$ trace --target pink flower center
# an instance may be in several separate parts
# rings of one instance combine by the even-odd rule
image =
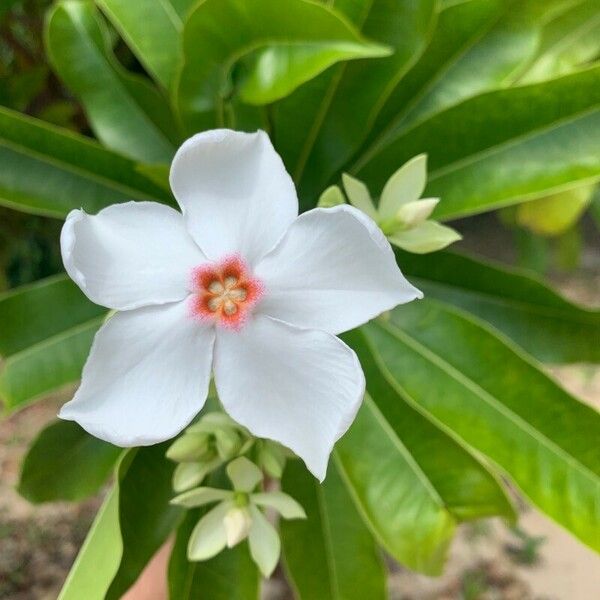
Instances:
[[[214,320],[218,324],[227,328],[238,329],[243,325],[251,310],[263,294],[263,286],[259,279],[250,276],[246,263],[238,256],[230,256],[219,262],[202,265],[194,269],[192,273],[192,288],[193,294],[191,306],[192,315],[203,320]]]

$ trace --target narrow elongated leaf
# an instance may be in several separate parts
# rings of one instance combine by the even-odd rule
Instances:
[[[335,465],[331,463],[324,485],[319,484],[298,460],[287,464],[281,488],[296,499],[306,511],[307,519],[280,522],[285,568],[298,597],[304,600],[319,600],[323,599],[340,600],[386,599],[386,572],[382,558],[371,534],[364,524],[348,493]]]
[[[178,133],[167,102],[147,81],[124,70],[112,54],[107,30],[92,2],[84,0],[63,0],[55,5],[48,15],[46,34],[47,51],[52,64],[57,73],[81,100],[93,129],[98,137],[106,146],[138,160],[148,162],[169,162],[174,154]]]
[[[119,600],[140,575],[146,565],[182,520],[183,512],[180,508],[169,503],[173,495],[172,488],[172,477],[175,465],[164,456],[170,442],[138,449],[126,473],[119,475],[120,496],[119,501],[119,525],[121,538],[123,542],[123,551],[119,567],[106,593],[105,600]]]
[[[233,548],[222,552],[212,559],[201,562],[190,562],[187,558],[187,546],[191,532],[203,514],[202,510],[188,511],[183,524],[178,528],[175,544],[171,555],[168,574],[170,598],[181,600],[194,600],[208,596],[212,600],[251,600],[260,598],[260,589],[258,571],[251,559],[246,542],[240,544]]]
[[[104,316],[101,316],[46,339],[10,356],[3,364],[0,373],[0,397],[8,411],[13,411],[40,397],[78,380],[88,355],[95,334],[104,321]]]
[[[357,331],[343,336],[357,353],[366,376],[368,394],[354,424],[337,446],[336,455],[343,474],[366,521],[382,544],[397,560],[413,569],[432,574],[439,573],[443,565],[447,548],[458,522],[493,515],[513,518],[513,511],[504,491],[494,475],[462,444],[442,430],[416,407],[409,396],[382,377],[376,355],[369,340]]]
[[[501,331],[539,360],[554,363],[583,362],[600,362],[600,312],[587,310],[564,299],[541,281],[530,274],[510,268],[481,261],[462,255],[452,253],[418,256],[398,252],[398,259],[403,271],[428,298],[434,298],[461,308],[485,320]]]
[[[166,446],[162,444],[156,446],[130,450],[124,456],[117,469],[117,480],[99,512],[82,547],[59,596],[59,600],[104,600],[108,598],[120,598],[137,578],[145,566],[177,525],[181,517],[180,509],[169,505],[173,464],[164,457]]]
[[[156,81],[166,88],[170,87],[176,72],[180,51],[180,37],[183,27],[182,18],[173,2],[166,0],[150,2],[132,2],[128,0],[96,0],[96,4],[100,7],[137,57]]]
[[[122,540],[120,536],[118,524],[119,498],[119,489],[115,485],[105,499],[93,523],[64,584],[57,600],[80,600],[84,598],[91,600],[103,600],[105,592],[118,567],[122,551]]]
[[[363,328],[385,379],[411,397],[413,401],[474,448],[488,457],[513,480],[533,503],[591,547],[600,550],[600,462],[596,441],[600,436],[600,415],[590,407],[579,402],[538,369],[530,360],[483,325],[468,318],[464,313],[427,300],[393,310],[388,321],[377,320]]]
[[[479,93],[501,87],[510,75],[534,56],[543,24],[538,16],[540,4],[537,0],[471,0],[454,4],[441,11],[436,28],[431,37],[431,41],[420,60],[406,76],[387,101],[371,131],[365,155],[370,156],[374,149],[385,140],[411,125]]]
[[[106,481],[116,462],[123,450],[90,435],[74,422],[66,421],[58,421],[50,424],[41,432],[30,447],[23,462],[18,489],[19,493],[31,502],[36,503],[58,501],[78,501],[95,494]]]
[[[331,77],[326,93],[321,97],[317,115],[309,114],[313,119],[309,127],[301,132],[305,137],[300,156],[293,172],[304,196],[312,197],[320,193],[333,173],[343,166],[359,147],[379,111],[412,63],[416,61],[424,47],[434,20],[434,1],[414,2],[376,0],[362,7],[359,25],[364,35],[394,49],[393,56],[343,65],[340,72]]]
[[[423,152],[428,153],[429,181],[425,195],[442,198],[433,215],[443,219],[481,212],[595,180],[600,176],[600,149],[596,142],[600,133],[600,65],[573,74],[543,83],[487,93],[468,100],[437,115],[399,136],[371,158],[357,175],[375,192],[380,190],[391,173],[409,158]]]
[[[288,95],[302,84],[323,72],[329,67],[339,62],[371,57],[375,54],[382,54],[384,51],[374,51],[373,46],[340,40],[310,44],[294,45],[282,44],[253,53],[243,64],[243,70],[238,87],[240,99],[249,104],[259,105],[271,103]]]
[[[185,24],[183,36],[184,62],[180,75],[176,102],[188,133],[209,128],[223,121],[223,102],[232,92],[230,71],[234,63],[243,56],[264,47],[281,44],[303,46],[314,51],[319,44],[342,43],[361,49],[362,55],[380,56],[388,53],[387,49],[364,40],[351,25],[339,17],[327,6],[303,0],[290,0],[283,4],[277,0],[205,0],[194,9]],[[287,82],[285,86],[288,90],[302,83],[318,73],[313,62],[308,75],[302,73],[309,63],[301,61],[278,73],[294,79]]]
[[[15,289],[0,295],[0,355],[8,357],[64,331],[87,322],[104,314],[107,310],[92,303],[83,295],[78,287],[65,275],[56,275]]]
[[[61,218],[74,208],[83,208],[87,211],[94,213],[107,205],[128,200],[168,200],[170,195],[136,170],[134,162],[106,149],[89,139],[5,108],[0,107],[0,204],[25,212]]]

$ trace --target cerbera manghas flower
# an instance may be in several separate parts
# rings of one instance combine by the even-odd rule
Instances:
[[[314,475],[323,480],[333,443],[348,429],[362,400],[365,382],[356,354],[335,335],[366,322],[382,312],[422,295],[402,276],[386,238],[370,218],[351,206],[315,209],[298,216],[298,201],[293,183],[265,132],[245,133],[222,129],[204,132],[187,140],[178,151],[171,166],[170,184],[182,212],[154,202],[128,202],[107,207],[94,216],[75,209],[68,216],[61,235],[62,255],[67,272],[91,301],[117,311],[97,333],[76,396],[61,409],[60,417],[76,421],[91,434],[120,446],[150,445],[176,436],[199,413],[205,401],[212,372],[220,400],[230,416],[256,436],[281,442],[301,457]]]

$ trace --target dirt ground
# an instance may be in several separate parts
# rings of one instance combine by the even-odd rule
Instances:
[[[390,597],[394,600],[598,600],[600,596],[600,558],[555,524],[531,508],[524,506],[517,532],[496,519],[461,527],[452,547],[448,564],[443,577],[434,579],[414,574],[390,563]],[[62,398],[57,396],[27,408],[0,423],[0,600],[54,600],[100,503],[99,497],[80,504],[60,503],[34,507],[18,496],[14,489],[22,456],[33,437],[55,415]],[[578,274],[554,278],[562,291],[572,299],[591,305],[600,305],[600,253],[594,248],[584,256],[583,267]],[[553,368],[551,373],[568,389],[600,410],[600,368],[583,365]],[[265,587],[265,597],[275,600],[290,597],[280,582],[275,581]]]

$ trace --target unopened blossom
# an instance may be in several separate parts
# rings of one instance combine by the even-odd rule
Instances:
[[[251,556],[265,576],[269,578],[278,562],[280,553],[280,541],[277,532],[264,515],[262,509],[270,508],[276,511],[283,519],[298,519],[307,518],[304,509],[292,497],[280,491],[263,492],[254,490],[263,479],[263,475],[260,469],[245,457],[238,457],[227,466],[226,470],[234,490],[219,489],[210,487],[197,487],[174,498],[171,503],[187,508],[195,508],[218,502],[216,506],[207,512],[199,521],[192,532],[189,540],[187,553],[190,560],[199,561],[210,559],[226,547],[231,548],[248,537]]]
[[[204,405],[212,373],[220,400],[227,414],[257,437],[272,439],[295,451],[319,479],[323,479],[332,445],[349,428],[363,397],[365,381],[357,356],[336,335],[364,323],[384,311],[421,295],[401,274],[387,240],[371,218],[352,207],[317,208],[298,216],[298,201],[293,183],[265,132],[244,133],[221,129],[201,133],[186,141],[177,152],[171,167],[169,183],[182,211],[154,202],[130,202],[109,206],[93,216],[76,209],[69,214],[61,234],[62,255],[67,272],[91,301],[117,311],[97,333],[76,396],[59,412],[62,418],[74,420],[95,436],[121,446],[150,445],[173,437],[188,425]]]

